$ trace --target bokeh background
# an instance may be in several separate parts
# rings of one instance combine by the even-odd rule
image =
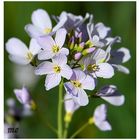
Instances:
[[[86,12],[94,14],[94,18],[95,22],[102,22],[106,25],[112,27],[112,36],[118,35],[122,37],[122,43],[114,46],[114,47],[125,47],[129,48],[132,56],[131,60],[125,64],[130,70],[130,74],[128,75],[123,74],[117,72],[115,76],[111,79],[107,80],[100,80],[98,86],[106,84],[116,84],[121,93],[125,95],[126,99],[125,104],[120,107],[115,107],[107,103],[108,105],[108,118],[112,126],[113,130],[109,132],[102,132],[97,129],[94,125],[88,127],[83,131],[77,135],[77,138],[136,138],[136,3],[134,2],[4,2],[4,39],[5,43],[10,37],[17,37],[24,41],[27,44],[29,44],[30,39],[24,30],[24,27],[26,24],[31,22],[31,13],[38,8],[42,8],[46,10],[51,15],[59,15],[63,11],[71,12],[78,15],[79,14],[84,16]],[[15,98],[13,91],[14,88],[21,88],[23,83],[28,87],[33,98],[36,102],[39,112],[37,110],[32,116],[24,118],[20,123],[20,137],[25,138],[55,138],[56,136],[47,126],[47,122],[51,123],[55,127],[57,127],[57,120],[56,116],[57,110],[58,88],[53,89],[49,91],[45,91],[44,84],[45,75],[40,78],[32,74],[33,69],[29,66],[25,67],[18,66],[9,61],[7,52],[5,50],[4,57],[4,102],[7,98],[11,97]],[[105,103],[105,101],[98,99],[91,99],[89,105],[85,107],[82,107],[74,114],[72,123],[70,125],[69,132],[69,136],[85,122],[92,115],[94,110],[96,106],[102,103]],[[4,110],[5,112],[7,109],[6,104]]]

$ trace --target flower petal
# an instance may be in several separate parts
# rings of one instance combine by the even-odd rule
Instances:
[[[122,65],[118,65],[112,64],[113,67],[120,72],[127,74],[131,73],[130,72],[129,69]]]
[[[26,45],[20,40],[17,38],[12,38],[8,40],[6,44],[6,50],[7,50],[9,54],[21,57],[25,57],[28,51],[28,49]]]
[[[95,87],[95,80],[93,79],[94,78],[88,75],[86,77],[82,82],[82,88],[84,89],[93,90]]]
[[[80,106],[75,102],[74,101],[72,98],[72,95],[68,94],[66,94],[64,98],[65,102],[64,101],[65,105],[65,111],[68,112],[72,113],[77,110]]]
[[[77,80],[81,82],[81,84],[84,79],[85,81],[86,75],[86,74],[82,71],[78,69],[74,69],[73,72],[73,76],[72,74],[71,80]]]
[[[41,49],[40,45],[37,43],[36,39],[31,39],[30,44],[29,51],[34,55],[38,54]]]
[[[72,69],[67,65],[63,65],[61,69],[61,73],[62,77],[64,77],[69,80],[71,77],[73,73]]]
[[[101,98],[113,105],[115,106],[119,106],[123,105],[125,100],[125,96],[123,95],[119,95],[121,96],[101,96]]]
[[[112,128],[108,121],[104,121],[98,124],[95,123],[98,128],[102,131],[108,131],[112,130]]]
[[[52,50],[52,48],[55,44],[55,43],[52,37],[50,36],[40,36],[42,37],[38,37],[37,40],[37,41],[43,49],[50,50]]]
[[[65,41],[66,37],[66,33],[67,33],[65,29],[63,28],[61,29],[60,29],[56,32],[55,41],[57,45],[61,48],[63,45]]]
[[[38,75],[50,74],[54,73],[53,70],[53,66],[54,66],[51,62],[47,61],[46,61],[44,62],[43,62],[36,67],[35,70],[35,74]]]
[[[69,50],[66,48],[61,48],[59,52],[61,54],[68,55],[69,54]]]
[[[40,29],[35,26],[31,24],[27,24],[24,28],[28,35],[33,38],[36,38],[43,35],[43,34]]]
[[[89,102],[88,96],[87,96],[86,92],[82,89],[78,89],[78,94],[77,92],[78,96],[73,96],[73,99],[81,106],[86,106]]]
[[[57,86],[57,84],[58,86],[61,80],[61,75],[59,74],[50,74],[46,76],[45,84],[46,90],[49,90]]]
[[[45,10],[41,9],[39,9],[35,10],[32,14],[32,18],[31,16],[32,22],[33,24],[38,27],[42,29],[43,30],[47,28],[52,29],[52,24],[50,18],[48,14]]]
[[[38,59],[41,60],[47,60],[53,58],[54,54],[55,55],[52,51],[47,50],[43,50],[39,52],[41,53],[38,54]]]
[[[67,57],[64,55],[60,54],[52,58],[52,62],[57,65],[62,66],[66,64],[67,62]]]
[[[114,70],[112,66],[110,64],[106,63],[100,63],[102,64],[98,64],[99,68],[99,70],[95,72],[97,77],[107,78],[111,78],[114,74]]]
[[[105,121],[106,117],[107,108],[105,104],[100,104],[102,105],[97,106],[95,110],[93,115],[94,121],[96,124],[99,124],[103,121]]]
[[[16,56],[12,55],[9,55],[9,59],[17,64],[24,65],[26,65],[30,63],[30,60],[29,60],[24,57]]]

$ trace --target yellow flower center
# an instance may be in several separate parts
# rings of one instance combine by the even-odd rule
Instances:
[[[81,88],[82,86],[82,84],[78,81],[71,81],[73,85],[77,88]]]
[[[28,52],[26,56],[26,57],[30,62],[33,58],[33,54],[30,52]]]
[[[94,118],[92,117],[90,118],[89,118],[88,122],[90,125],[94,123]]]
[[[54,45],[52,48],[53,53],[57,53],[60,49],[57,45]]]
[[[43,32],[46,34],[48,34],[53,30],[50,28],[45,28]]]
[[[99,69],[98,65],[94,64],[89,64],[87,68],[88,71],[94,71],[94,72],[99,70]]]
[[[61,67],[57,65],[53,67],[53,69],[55,73],[60,73],[61,71]]]

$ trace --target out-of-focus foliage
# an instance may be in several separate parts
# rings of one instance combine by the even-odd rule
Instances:
[[[86,12],[94,14],[95,23],[101,21],[106,25],[111,27],[114,35],[118,35],[122,37],[122,43],[117,45],[113,46],[114,48],[118,46],[126,47],[130,49],[131,54],[132,58],[126,65],[130,70],[130,75],[125,75],[121,73],[117,73],[111,80],[105,80],[101,79],[99,82],[98,87],[104,84],[113,84],[117,85],[118,89],[125,95],[126,99],[124,106],[119,107],[115,107],[108,104],[108,117],[112,126],[113,130],[109,132],[102,132],[98,130],[95,126],[90,126],[77,136],[79,138],[85,137],[86,138],[136,138],[136,16],[136,2],[5,2],[4,7],[4,39],[5,43],[10,37],[17,37],[19,38],[28,44],[30,39],[24,30],[24,27],[26,24],[31,22],[31,14],[35,9],[42,8],[46,10],[51,15],[59,15],[63,11],[71,12],[77,15],[79,14],[84,16]],[[37,104],[37,110],[33,116],[23,119],[20,125],[20,134],[22,138],[55,138],[56,136],[47,126],[47,121],[57,127],[57,120],[56,116],[57,110],[58,88],[49,91],[45,91],[44,84],[45,75],[44,77],[35,82],[36,78],[34,76],[33,84],[25,85],[29,88],[33,98]],[[15,88],[21,88],[21,81],[19,82],[15,77],[16,69],[16,65],[9,61],[7,53],[5,51],[4,58],[4,85],[4,94],[5,100],[9,97],[14,97],[13,90]],[[70,125],[69,136],[85,122],[93,113],[94,108],[101,103],[106,103],[102,100],[97,100],[91,99],[89,105],[85,107],[82,107],[74,114],[72,123]],[[23,71],[24,76],[28,78],[30,70]],[[6,112],[6,106],[5,109]]]

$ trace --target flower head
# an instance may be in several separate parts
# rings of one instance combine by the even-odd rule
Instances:
[[[111,126],[107,120],[106,121],[106,116],[107,108],[105,104],[100,104],[102,105],[97,106],[93,114],[92,120],[91,118],[89,122],[90,124],[94,123],[101,131],[108,131],[112,130]]]
[[[27,47],[22,41],[16,38],[12,38],[8,40],[6,44],[6,49],[9,54],[10,54],[9,56],[10,60],[18,64],[24,65],[28,64],[33,60],[34,56],[38,54],[40,50],[41,49],[39,45],[35,39],[31,39],[29,47],[29,50]]]
[[[118,91],[116,86],[112,85],[109,85],[102,87],[97,93],[96,95],[101,97],[103,99],[111,104],[116,106],[120,106],[124,104],[125,99],[124,95],[121,95]]]
[[[59,29],[56,33],[55,40],[50,36],[46,36],[40,37],[36,40],[38,40],[38,42],[43,49],[38,55],[38,59],[41,60],[45,60],[50,59],[59,54],[67,55],[69,54],[69,50],[67,48],[63,48],[63,46],[65,41],[66,35],[66,30],[62,28],[63,29]]]
[[[67,93],[72,95],[72,97],[76,103],[77,102],[79,105],[83,106],[87,105],[89,101],[88,98],[88,97],[85,91],[83,90],[85,89],[89,90],[93,90],[95,87],[95,83],[94,79],[90,76],[85,74],[83,71],[76,69],[74,71],[73,69],[73,74],[71,78],[70,77],[70,82],[66,82],[65,85],[64,83],[65,89]]]
[[[67,79],[71,79],[70,78],[72,74],[72,69],[66,64],[67,62],[67,58],[66,56],[61,54],[62,55],[59,55],[55,57],[52,58],[52,62],[46,61],[43,62],[39,65],[38,66],[35,70],[35,74],[38,75],[42,75],[47,74],[46,78],[45,83],[46,90],[48,90],[57,86],[57,84],[58,86],[61,80],[61,77],[63,77]]]

